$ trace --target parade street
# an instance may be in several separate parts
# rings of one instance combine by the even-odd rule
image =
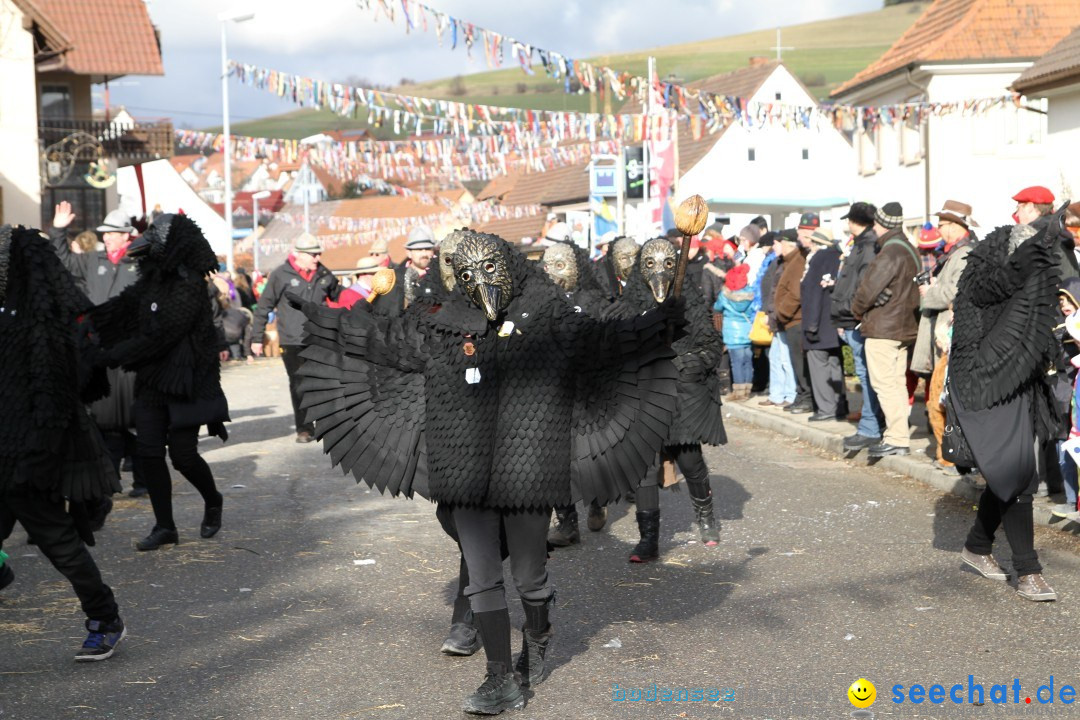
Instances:
[[[1079,686],[1080,546],[1074,536],[1038,527],[1035,545],[1060,601],[1035,604],[963,567],[958,554],[974,513],[970,504],[897,475],[840,460],[781,436],[728,419],[729,445],[705,449],[722,530],[719,548],[698,544],[687,492],[662,492],[661,559],[641,566],[626,562],[638,532],[625,502],[611,509],[608,527],[596,534],[582,528],[583,544],[555,551],[549,564],[557,594],[552,676],[512,718],[842,718],[853,711],[846,688],[860,676],[877,685],[876,718],[1078,716],[1059,700],[1061,685]],[[120,496],[92,552],[122,606],[129,634],[109,663],[75,664],[70,658],[82,639],[80,610],[69,586],[17,529],[6,545],[17,580],[0,595],[0,720],[64,720],[68,718],[384,720],[460,717],[462,700],[483,673],[483,653],[463,659],[441,655],[458,571],[458,549],[442,532],[430,502],[384,498],[331,467],[319,444],[295,444],[285,371],[277,358],[225,369],[222,382],[232,410],[229,443],[204,438],[199,445],[225,496],[223,531],[208,541],[197,537],[202,505],[193,488],[174,472],[179,546],[140,554],[132,546],[153,524],[148,500]],[[895,704],[893,686],[963,685],[962,704]],[[616,700],[656,687],[719,689],[720,700],[673,702]],[[987,690],[981,708],[967,701],[969,674]],[[1055,704],[1039,705],[1035,690],[1053,676]],[[1008,685],[1008,705],[995,706],[988,695],[993,684]],[[1001,537],[994,555],[1010,571],[1008,546]],[[522,612],[515,595],[510,601],[513,623],[520,628]],[[1013,680],[1021,681],[1019,705],[1013,703]]]

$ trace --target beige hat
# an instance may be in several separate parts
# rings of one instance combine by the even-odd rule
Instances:
[[[360,274],[373,274],[383,267],[381,258],[372,256],[367,256],[359,259],[356,264],[356,271]]]
[[[389,248],[389,244],[387,240],[383,239],[377,239],[371,243],[369,254],[388,254]]]
[[[825,228],[817,228],[812,234],[810,238],[813,243],[825,246],[830,246],[834,244],[834,240],[831,231]]]
[[[323,249],[317,238],[310,233],[304,232],[296,240],[294,246],[294,251],[313,255],[322,253]]]

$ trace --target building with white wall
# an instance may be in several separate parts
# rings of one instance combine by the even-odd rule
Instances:
[[[1076,19],[1078,26],[1067,36],[1023,73],[1013,84],[1013,89],[1031,98],[1045,98],[1047,110],[1046,144],[1047,156],[1045,172],[1050,182],[1060,188],[1059,198],[1080,201],[1080,14]]]
[[[884,55],[832,93],[834,101],[863,107],[922,102],[969,104],[952,113],[901,113],[887,122],[864,124],[852,129],[857,175],[856,198],[880,204],[893,200],[901,202],[909,225],[919,224],[951,198],[973,205],[973,215],[984,228],[1009,222],[1014,206],[1010,198],[1022,187],[1039,184],[1060,192],[1060,180],[1048,171],[1047,125],[1044,100],[1023,98],[987,109],[974,107],[975,101],[1011,95],[1010,86],[1036,59],[1064,37],[1078,21],[1078,0],[936,0]]]

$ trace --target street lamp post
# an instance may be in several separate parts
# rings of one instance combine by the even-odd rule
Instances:
[[[223,114],[224,154],[224,207],[228,248],[227,266],[230,273],[235,269],[232,209],[231,143],[228,89],[227,22],[243,22],[254,18],[255,13],[250,11],[233,11],[221,14],[217,17],[221,25],[221,71]]]
[[[257,273],[259,266],[259,239],[258,235],[259,225],[258,204],[259,200],[268,198],[271,194],[269,191],[264,190],[252,194],[253,208],[253,273]]]

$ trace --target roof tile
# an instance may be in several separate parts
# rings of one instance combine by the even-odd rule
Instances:
[[[164,75],[164,70],[155,32],[143,0],[34,0],[34,4],[67,38],[73,46],[64,55],[65,69],[78,74],[115,77],[126,75]]]
[[[1012,87],[1018,92],[1026,93],[1059,85],[1080,82],[1080,25],[1038,60],[1015,81]]]

